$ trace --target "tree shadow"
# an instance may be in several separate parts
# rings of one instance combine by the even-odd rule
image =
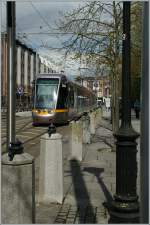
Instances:
[[[90,198],[85,184],[79,163],[77,160],[74,159],[70,161],[70,163],[72,178],[74,191],[77,204],[77,213],[78,221],[75,221],[82,224],[95,223],[96,223],[96,212],[94,212],[94,210],[90,202]]]

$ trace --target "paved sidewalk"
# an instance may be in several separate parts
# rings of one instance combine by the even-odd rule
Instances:
[[[25,111],[21,112],[16,112],[16,116],[23,117],[31,117],[32,116],[32,112],[30,111]]]
[[[98,127],[96,131],[96,135],[92,136],[92,143],[90,144],[84,145],[84,152],[83,150],[84,157],[83,161],[79,162],[75,160],[69,161],[66,155],[66,160],[64,164],[64,199],[63,204],[52,203],[48,205],[41,204],[36,206],[36,223],[45,224],[43,223],[51,224],[65,223],[70,224],[87,223],[108,224],[109,215],[103,204],[108,201],[112,199],[112,196],[115,192],[115,152],[111,150],[112,145],[113,147],[114,140],[111,129],[111,126],[108,120],[103,119]],[[139,121],[133,121],[136,130],[139,131]],[[67,146],[67,137],[64,144]],[[139,193],[139,184],[138,186],[138,195]],[[139,183],[139,176],[138,178],[138,185]]]

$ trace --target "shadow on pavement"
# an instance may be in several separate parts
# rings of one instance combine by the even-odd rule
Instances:
[[[105,196],[106,200],[107,201],[103,202],[103,206],[108,210],[108,214],[110,215],[109,209],[109,205],[113,200],[113,198],[111,194],[108,190],[104,182],[103,183],[103,178],[101,177],[101,173],[105,172],[104,171],[104,168],[88,167],[87,168],[85,167],[83,171],[89,172],[90,173],[94,175],[95,175],[95,176],[97,179],[98,183],[99,183],[102,190]],[[109,220],[108,223],[111,223]]]
[[[105,172],[104,171],[104,170],[103,168],[89,167],[85,167],[83,171],[85,171],[94,175],[95,175],[95,176],[97,179],[98,183],[99,183],[104,194],[106,199],[107,203],[111,202],[113,200],[112,196],[108,190],[104,182],[103,183],[103,178],[101,177],[101,173]]]
[[[90,202],[90,198],[88,194],[88,193],[83,177],[79,163],[77,160],[71,160],[70,162],[70,166],[71,170],[74,192],[77,204],[77,210],[78,223],[96,223],[96,212],[94,212],[94,210]]]

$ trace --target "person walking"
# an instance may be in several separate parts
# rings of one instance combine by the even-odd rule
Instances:
[[[137,98],[134,104],[134,107],[136,118],[139,119],[140,107],[140,103],[138,99]]]

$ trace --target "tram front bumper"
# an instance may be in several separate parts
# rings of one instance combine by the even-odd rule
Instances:
[[[44,113],[46,114],[42,113],[32,112],[33,124],[33,125],[40,124],[46,124],[55,123],[55,113]]]

